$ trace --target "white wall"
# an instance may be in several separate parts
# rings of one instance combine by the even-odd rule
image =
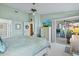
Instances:
[[[7,31],[6,29],[7,33],[7,36],[6,37],[2,37],[4,38],[17,36],[23,36],[25,34],[23,33],[30,34],[28,33],[27,32],[29,31],[25,32],[27,31],[24,31],[24,20],[23,22],[21,21],[15,21],[4,19],[0,18],[0,23],[7,23]],[[22,28],[18,29],[16,27],[17,23],[18,24],[22,25],[20,27]]]
[[[24,27],[23,26],[23,22],[21,21],[12,21],[12,33],[11,31],[13,37],[14,36],[19,36],[20,35],[21,36],[25,34],[23,34],[24,32],[23,31]],[[20,27],[22,28],[18,29],[16,28],[16,24],[20,24],[21,26]]]

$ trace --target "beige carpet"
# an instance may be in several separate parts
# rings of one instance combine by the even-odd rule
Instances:
[[[51,49],[49,49],[48,56],[71,56],[71,55],[65,52],[65,49],[66,45],[63,45],[58,43],[55,43],[51,44]]]
[[[67,45],[66,40],[68,39],[64,38],[56,37],[56,41],[57,43]]]

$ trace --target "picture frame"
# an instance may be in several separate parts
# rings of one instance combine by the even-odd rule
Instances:
[[[29,25],[25,25],[25,28],[28,29],[29,29]]]
[[[16,30],[20,30],[21,28],[21,24],[15,24],[15,26]]]

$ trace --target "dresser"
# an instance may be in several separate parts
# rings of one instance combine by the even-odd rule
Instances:
[[[42,37],[46,38],[50,43],[52,38],[51,36],[52,34],[51,29],[52,31],[51,27],[42,27],[41,30],[41,37]]]

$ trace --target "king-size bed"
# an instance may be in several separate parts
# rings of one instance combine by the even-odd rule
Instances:
[[[6,51],[4,53],[0,53],[1,56],[38,56],[39,55],[40,56],[45,55],[48,51],[50,45],[49,45],[48,41],[44,38],[31,37],[25,36],[16,36],[18,37],[14,37],[3,39],[3,40],[6,45]]]

